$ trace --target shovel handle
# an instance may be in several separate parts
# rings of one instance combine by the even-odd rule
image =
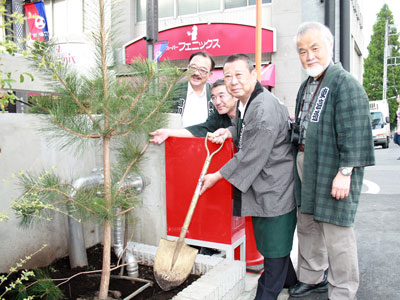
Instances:
[[[178,241],[178,243],[184,242],[183,241],[187,232],[190,223],[196,206],[199,198],[200,192],[202,185],[201,181],[200,181],[206,174],[210,164],[212,157],[219,152],[222,148],[224,144],[225,140],[224,140],[219,148],[210,154],[207,143],[208,139],[211,135],[211,133],[207,133],[205,140],[205,146],[207,154],[207,156],[200,175],[198,182],[187,213],[184,223],[182,227]]]

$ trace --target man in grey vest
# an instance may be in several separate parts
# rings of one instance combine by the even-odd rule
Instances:
[[[234,188],[234,216],[252,216],[254,234],[258,251],[264,256],[264,273],[259,277],[256,300],[276,300],[282,289],[295,284],[297,279],[290,257],[296,220],[296,211],[293,193],[293,155],[288,133],[288,110],[278,99],[261,85],[256,78],[257,74],[249,57],[243,54],[236,54],[228,57],[224,64],[224,75],[226,87],[229,93],[239,100],[236,115],[232,121],[232,125],[226,129],[219,129],[214,132],[215,137],[210,140],[220,144],[224,139],[232,137],[238,151],[219,171],[206,175],[201,179],[203,184],[201,193],[212,187],[217,181],[223,178],[232,184]]]

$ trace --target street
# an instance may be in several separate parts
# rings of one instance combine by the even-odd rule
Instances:
[[[400,154],[400,148],[391,141],[389,149],[384,149],[375,146],[376,166],[365,168],[364,184],[356,218],[355,229],[357,237],[360,275],[360,284],[357,296],[357,300],[400,300],[397,289],[400,282],[400,192],[400,160],[396,160]],[[312,294],[300,299],[315,300],[327,300],[327,294]],[[301,298],[288,298],[292,300]]]

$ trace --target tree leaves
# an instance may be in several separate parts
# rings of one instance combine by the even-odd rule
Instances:
[[[385,26],[386,18],[388,21],[389,26],[394,24],[394,18],[387,4],[385,4],[377,15],[377,20],[373,27],[373,32],[370,43],[368,46],[369,55],[364,61],[364,65],[363,86],[366,91],[370,101],[382,99],[383,91],[383,79],[384,57],[384,48]],[[400,89],[400,66],[387,66],[387,98],[389,103],[390,115],[390,120],[393,125],[396,119],[396,108],[397,110],[396,98],[397,94]],[[389,37],[389,45],[392,45],[392,51],[391,56],[400,56],[399,50],[400,46],[398,30],[394,28],[392,33]]]

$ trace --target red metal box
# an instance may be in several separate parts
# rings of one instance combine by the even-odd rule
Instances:
[[[204,163],[206,158],[206,152],[204,142],[204,138],[177,138],[171,137],[166,140],[165,147],[166,189],[167,224],[167,235],[172,236],[179,236],[188,209],[191,201]],[[232,215],[233,207],[233,190],[231,185],[226,180],[222,179],[199,198],[194,214],[185,238],[225,244],[232,244],[245,234],[245,217],[235,217]],[[234,155],[234,146],[231,139],[228,139],[221,150],[212,159],[207,173],[212,173],[217,171]],[[209,142],[208,146],[211,154],[220,146]]]

